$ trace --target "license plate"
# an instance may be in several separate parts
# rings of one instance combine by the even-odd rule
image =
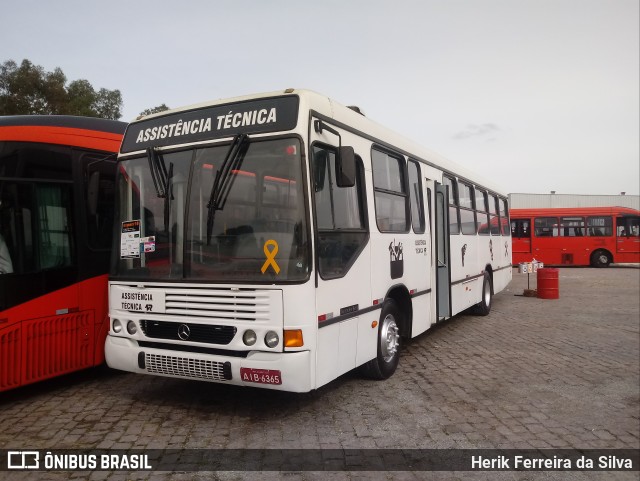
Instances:
[[[248,368],[241,368],[240,371],[242,381],[247,382],[266,384],[278,385],[282,384],[281,371],[277,370],[258,369]]]

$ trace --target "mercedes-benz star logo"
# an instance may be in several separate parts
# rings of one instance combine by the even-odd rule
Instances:
[[[190,328],[185,324],[181,324],[178,328],[178,336],[181,340],[185,341],[189,339],[190,335]]]

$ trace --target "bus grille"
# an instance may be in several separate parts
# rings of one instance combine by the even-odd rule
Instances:
[[[13,327],[0,331],[0,391],[19,386],[21,382],[20,366],[21,352],[20,327]]]
[[[222,289],[168,288],[166,292],[166,314],[179,315],[193,317],[201,317],[214,318],[226,321],[268,321],[272,316],[272,310],[281,304],[281,296],[280,291],[268,290],[255,290],[251,289],[241,290]]]
[[[145,364],[147,372],[154,374],[182,377],[214,381],[222,381],[226,380],[224,369],[225,363],[182,357],[145,353]]]
[[[194,285],[178,284],[167,285],[157,284],[148,284],[143,286],[139,284],[112,284],[110,288],[112,297],[117,299],[119,290],[128,289],[134,289],[139,292],[144,293],[147,288],[149,293],[157,289],[164,291],[164,304],[162,312],[156,315],[182,318],[206,320],[219,325],[236,322],[272,322],[276,320],[281,320],[283,316],[282,291],[277,289],[230,288],[220,287],[211,288]],[[117,303],[112,305],[112,309],[121,310]]]
[[[0,391],[46,379],[94,365],[94,354],[95,348],[93,311],[82,311],[76,313],[26,320],[0,331]]]
[[[225,345],[230,343],[236,333],[237,328],[233,326],[226,326],[202,324],[171,322],[150,320],[141,320],[141,326],[142,330],[147,337],[161,339],[196,342]]]
[[[35,319],[23,322],[22,332],[25,351],[23,371],[23,383],[33,382],[76,370],[92,366],[93,362],[94,345],[93,341],[94,335],[93,316],[91,311],[80,312],[46,318]]]

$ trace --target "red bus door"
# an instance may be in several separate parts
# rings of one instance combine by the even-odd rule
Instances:
[[[637,254],[640,253],[640,217],[636,216],[616,217],[616,234],[616,249],[617,253],[622,255],[627,254],[636,254],[635,258],[637,258]],[[632,259],[628,260],[621,258],[621,262],[636,262]]]
[[[531,223],[530,219],[511,219],[511,223],[512,241],[513,245],[512,250],[513,254],[526,254],[531,253]]]

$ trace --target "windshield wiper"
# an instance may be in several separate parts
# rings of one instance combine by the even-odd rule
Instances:
[[[152,179],[158,198],[164,198],[166,194],[166,190],[168,181],[168,175],[166,167],[154,148],[150,147],[147,150],[147,156]]]
[[[174,164],[170,161],[169,167],[165,189],[164,214],[164,219],[165,231],[169,233],[169,225],[171,206],[171,202],[173,199],[173,186],[172,182],[173,176],[173,170]]]
[[[150,147],[146,150],[149,163],[150,171],[155,190],[158,198],[164,198],[164,221],[165,231],[169,232],[169,222],[171,203],[173,199],[172,187],[173,167],[173,162],[170,163],[168,171],[164,162],[161,157],[154,148]]]
[[[214,180],[207,205],[208,210],[207,223],[207,245],[210,245],[212,234],[215,215],[216,211],[223,209],[232,186],[234,179],[233,172],[240,168],[249,145],[249,137],[245,134],[238,134],[234,138],[225,158],[220,168],[216,171],[216,175]]]

